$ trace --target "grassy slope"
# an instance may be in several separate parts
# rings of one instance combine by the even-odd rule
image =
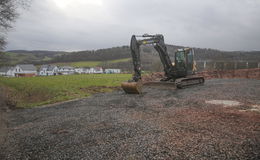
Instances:
[[[14,78],[8,78],[0,77],[0,85],[8,87],[10,91],[11,99],[17,101],[17,107],[30,107],[38,105],[48,104],[67,100],[89,96],[90,94],[99,92],[110,91],[114,89],[105,87],[112,87],[119,86],[121,82],[129,79],[131,75],[127,74],[104,74],[100,75],[94,74],[86,74],[84,75],[57,76],[42,77]],[[94,90],[90,87],[96,87]]]
[[[31,59],[37,59],[33,54],[29,54],[25,55],[26,54],[20,54],[7,52],[3,54],[6,54],[4,55],[10,58],[12,60],[8,62],[9,65],[13,65],[17,64],[22,63],[26,60],[29,59],[33,60]]]
[[[22,64],[29,60],[42,61],[46,61],[46,62],[53,59],[47,56],[46,56],[43,58],[36,57],[35,55],[29,53],[25,54],[20,53],[4,52],[2,56],[4,56],[9,59],[7,60],[9,61],[0,61],[0,65],[11,65]],[[54,63],[54,65],[63,66],[84,67],[92,67],[101,66],[103,62],[104,63],[113,64],[122,62],[126,62],[130,60],[130,58],[124,58],[122,59],[118,59],[107,61],[84,61],[72,62],[68,62]]]
[[[45,56],[44,58],[40,59],[34,55],[29,53],[25,54],[17,53],[6,52],[2,53],[4,56],[8,57],[9,61],[4,63],[2,62],[0,60],[0,65],[3,63],[2,65],[14,65],[18,64],[23,63],[27,60],[44,61],[48,61],[52,59],[52,58]],[[72,62],[68,62],[54,63],[55,65],[64,66],[82,67],[90,67],[101,66],[103,62],[107,63],[111,63],[112,64],[122,62],[126,62],[130,60],[130,58],[126,58],[122,59],[119,59],[107,61],[84,61]]]
[[[125,59],[120,59],[108,61],[108,63],[114,63],[125,62],[129,62],[127,61],[131,60],[131,58],[123,58]]]

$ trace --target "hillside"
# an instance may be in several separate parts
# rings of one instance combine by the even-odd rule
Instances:
[[[116,47],[104,49],[94,50],[79,51],[75,52],[53,51],[36,51],[16,50],[8,51],[4,53],[0,53],[0,66],[7,65],[13,65],[21,63],[32,63],[36,65],[46,64],[69,65],[77,67],[84,67],[101,66],[107,68],[120,68],[124,70],[128,70],[132,68],[131,57],[129,46],[124,46],[120,47]],[[235,51],[231,52],[212,49],[195,48],[195,59],[198,61],[224,61],[228,62],[233,61],[241,61],[260,62],[260,51]],[[153,48],[152,46],[145,46],[141,48],[142,57],[141,55],[143,69],[148,70],[161,70],[161,66],[158,54]],[[174,56],[174,51],[179,48],[184,48],[183,46],[167,45],[168,51],[172,60]]]
[[[35,63],[33,64],[40,63],[46,63],[46,61],[48,61],[59,55],[66,54],[66,52],[48,51],[34,51],[16,50],[11,50],[13,51],[1,52],[0,53],[0,66],[5,65],[13,65],[23,63]]]

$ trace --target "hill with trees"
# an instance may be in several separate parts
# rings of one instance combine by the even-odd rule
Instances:
[[[0,53],[0,65],[14,65],[20,63],[31,63],[36,65],[47,64],[58,64],[65,63],[82,62],[86,61],[89,62],[94,61],[98,62],[99,66],[106,68],[120,68],[124,70],[128,70],[132,69],[131,55],[129,46],[124,46],[120,47],[116,47],[104,49],[93,50],[79,51],[75,52],[53,51],[37,51],[15,50]],[[241,61],[260,62],[260,51],[232,51],[234,52],[227,51],[223,51],[212,49],[194,48],[195,52],[195,60],[200,61],[220,61],[224,62]],[[161,70],[161,66],[158,54],[152,46],[141,46],[141,55],[142,65],[143,69],[148,70]],[[179,48],[186,48],[182,46],[167,45],[168,52],[172,60],[174,60],[174,52]],[[121,61],[122,58],[125,61]],[[127,61],[124,59],[130,59]],[[119,60],[115,62],[114,60]],[[114,61],[112,64],[111,61]]]

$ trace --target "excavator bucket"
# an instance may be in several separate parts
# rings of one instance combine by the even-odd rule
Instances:
[[[126,92],[124,93],[131,94],[141,94],[142,92],[142,82],[138,81],[139,82],[122,82],[121,85],[122,89]]]

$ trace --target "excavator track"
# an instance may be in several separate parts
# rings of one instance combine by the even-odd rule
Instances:
[[[175,84],[178,89],[180,89],[193,85],[203,84],[205,81],[204,77],[185,77],[187,78],[182,78],[176,79]]]
[[[202,84],[205,82],[204,77],[188,77],[184,78],[180,78],[175,80],[175,82],[171,82],[167,81],[168,82],[158,81],[146,82],[144,83],[140,81],[138,82],[123,82],[121,85],[122,89],[128,94],[141,94],[142,92],[142,86],[153,86],[151,87],[159,86],[159,87],[163,86],[168,87],[166,88],[172,87],[180,89],[187,88],[185,87],[196,85]]]

